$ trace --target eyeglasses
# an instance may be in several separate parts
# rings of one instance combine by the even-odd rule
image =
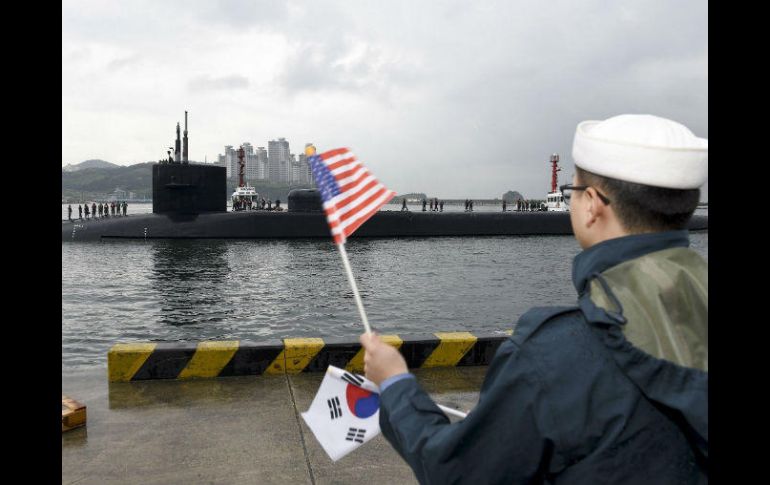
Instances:
[[[571,195],[571,191],[576,190],[586,190],[592,186],[577,186],[570,184],[566,184],[559,187],[566,202],[570,203],[569,202]],[[609,205],[610,201],[607,197],[594,188],[598,196],[604,204]]]

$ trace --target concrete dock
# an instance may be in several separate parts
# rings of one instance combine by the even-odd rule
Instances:
[[[336,462],[329,459],[299,414],[308,409],[322,381],[324,372],[185,380],[156,380],[108,383],[106,367],[69,373],[62,377],[62,392],[87,406],[87,426],[62,433],[62,484],[140,483],[147,484],[196,484],[269,483],[292,484],[417,483],[410,469],[381,435]],[[437,403],[467,412],[476,405],[480,388],[488,366],[412,369],[418,379]]]

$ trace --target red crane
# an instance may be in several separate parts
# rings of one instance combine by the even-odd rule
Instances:
[[[244,159],[244,150],[242,146],[238,149],[237,153],[239,161],[239,187],[245,187],[244,178],[244,170],[245,166]]]
[[[556,192],[558,188],[558,179],[557,172],[562,169],[558,167],[559,155],[557,154],[553,154],[550,159],[552,166],[552,182],[551,193]]]

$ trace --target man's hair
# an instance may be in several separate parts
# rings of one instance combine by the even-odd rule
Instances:
[[[623,181],[598,175],[575,166],[579,183],[584,185],[595,186],[610,199],[613,210],[625,230],[632,232],[679,230],[684,228],[697,207],[700,197],[700,189],[674,189],[658,187]]]

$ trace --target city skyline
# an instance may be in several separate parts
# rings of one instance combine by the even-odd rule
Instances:
[[[98,158],[123,166],[163,158],[185,109],[189,111],[189,160],[214,162],[229,141],[288,139],[301,144],[312,140],[320,151],[349,146],[384,184],[400,193],[428,192],[447,197],[462,194],[472,198],[513,188],[531,197],[544,194],[550,186],[549,156],[556,152],[562,159],[559,183],[567,183],[574,170],[570,151],[576,124],[584,119],[603,119],[620,113],[651,113],[686,124],[697,136],[708,138],[708,5],[700,1],[672,2],[645,0],[625,5],[590,0],[583,2],[486,2],[474,6],[459,2],[390,2],[385,6],[326,0],[311,3],[243,1],[134,2],[129,10],[117,2],[65,0],[62,5],[62,166]]]

